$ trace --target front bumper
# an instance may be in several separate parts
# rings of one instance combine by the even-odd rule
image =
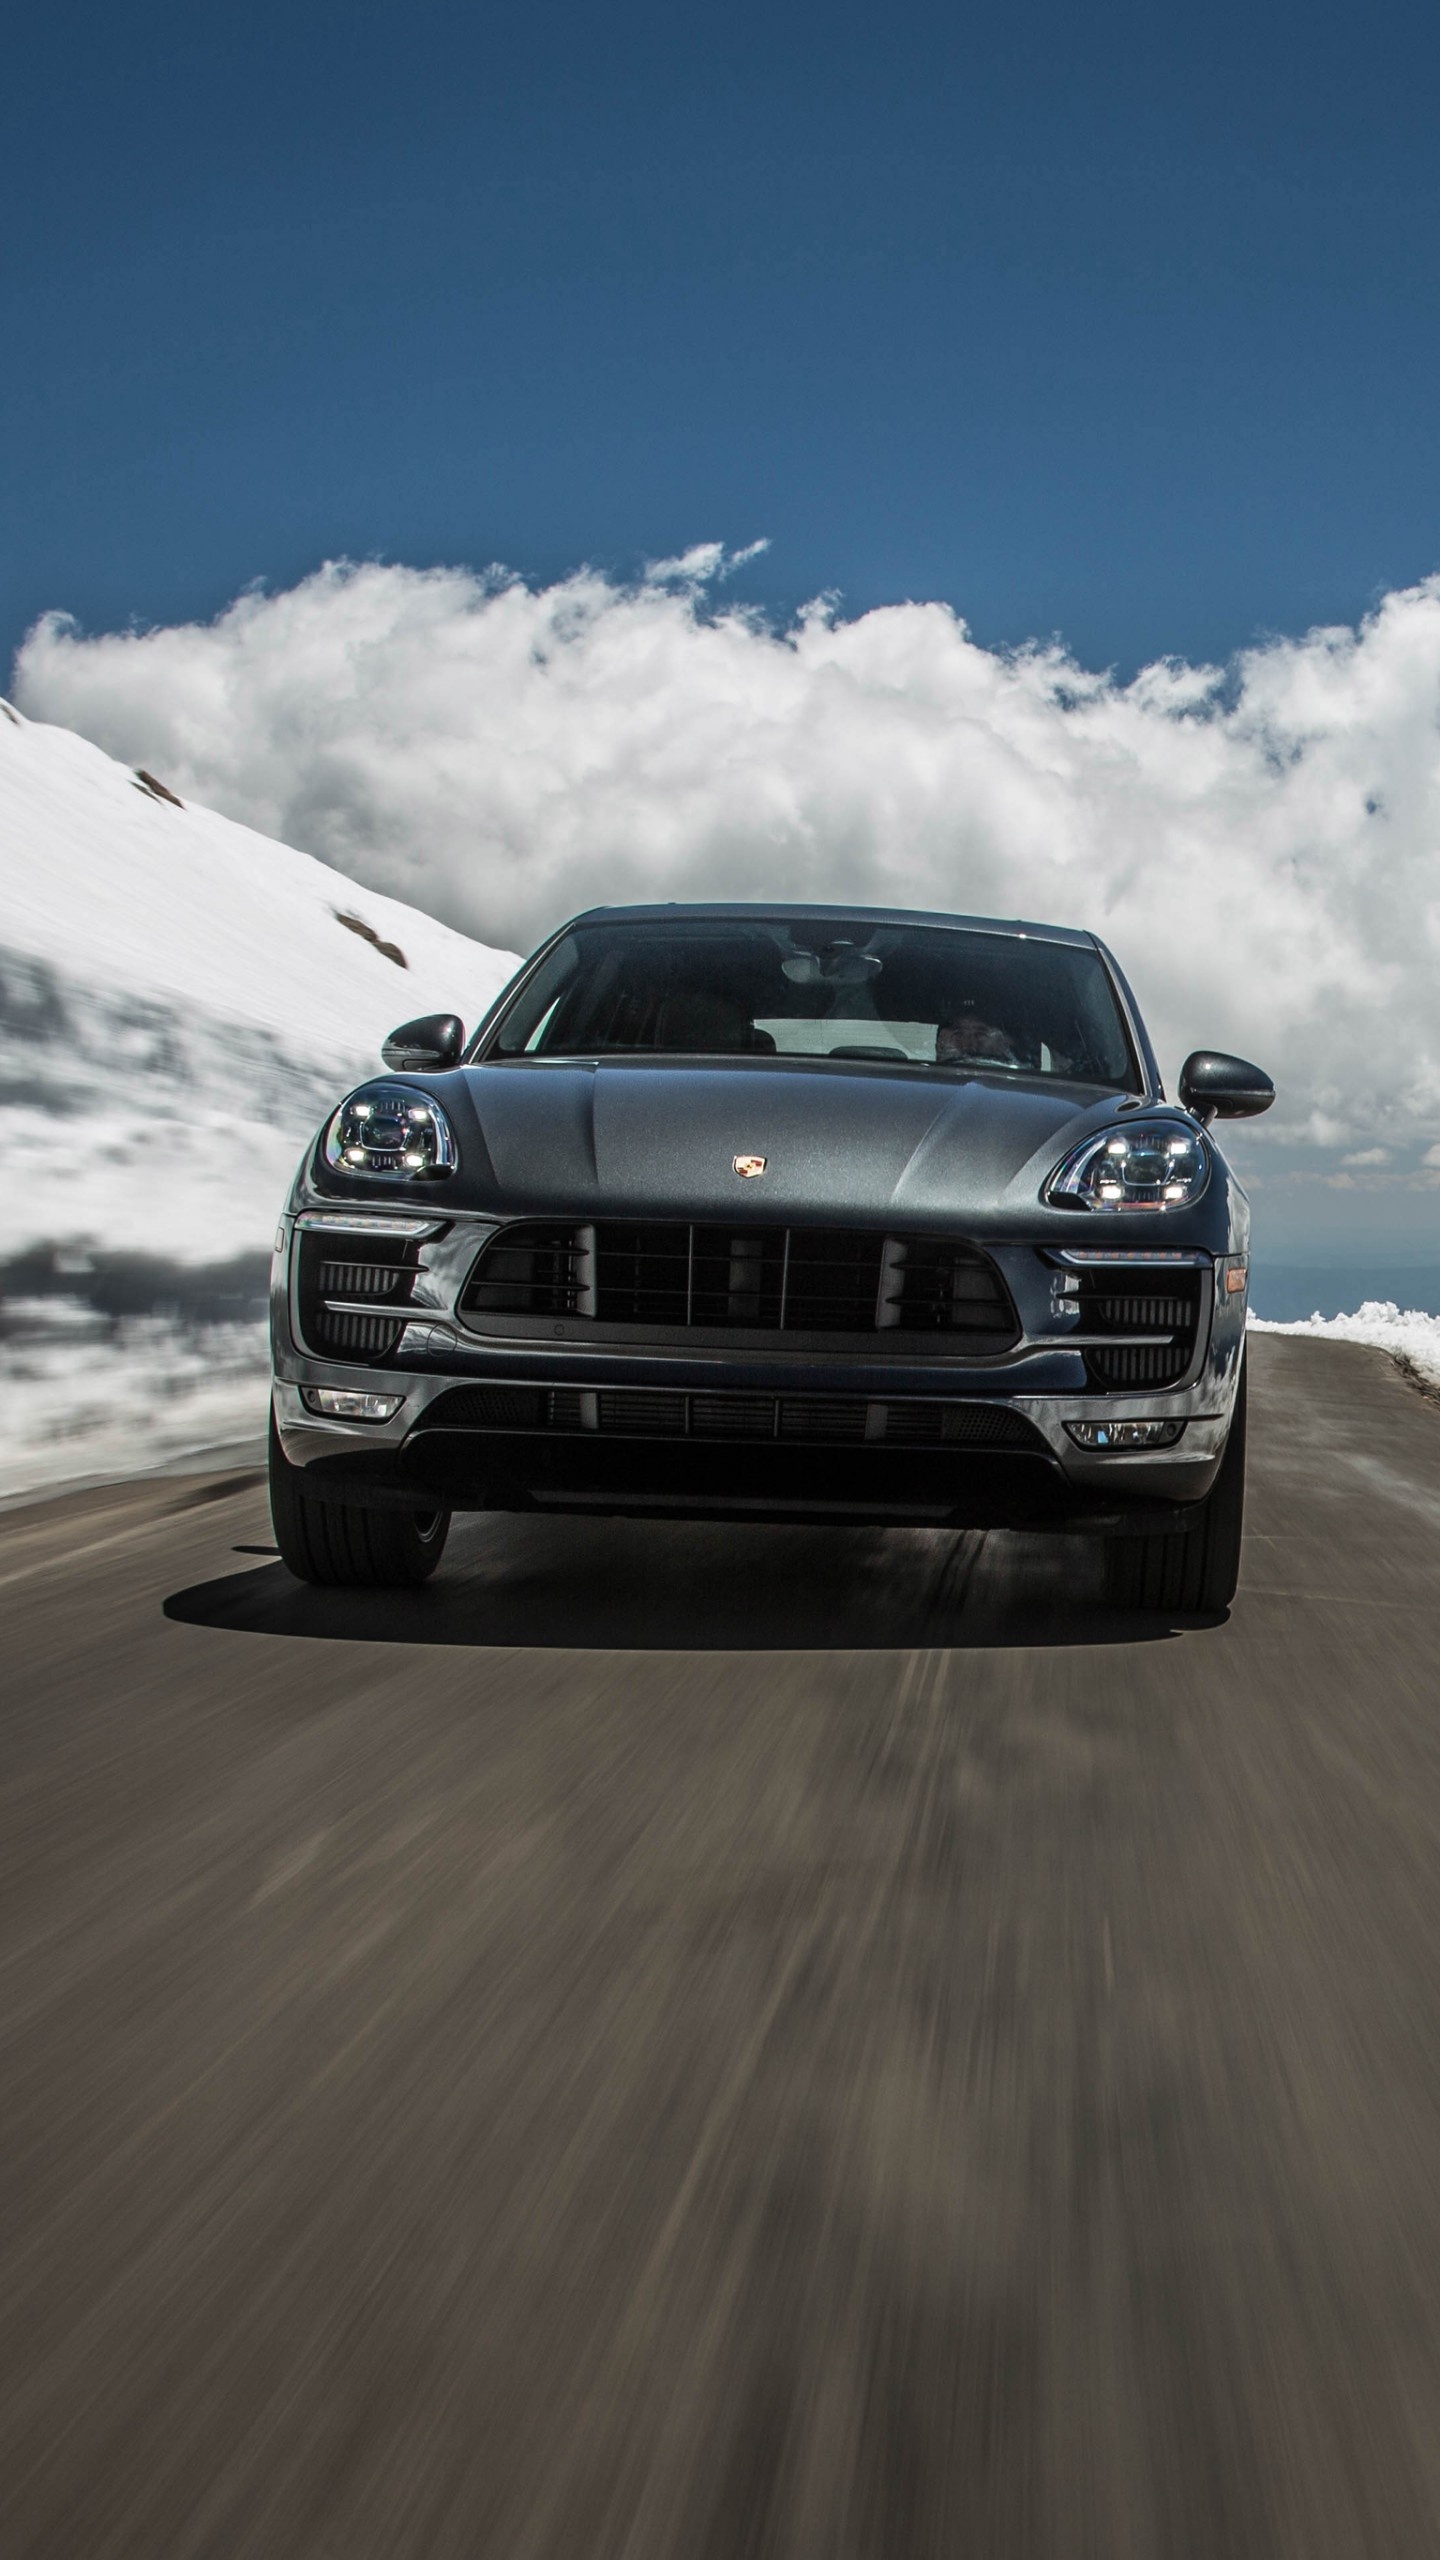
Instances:
[[[1096,1392],[1064,1331],[1044,1332],[1047,1305],[1018,1265],[1039,1259],[1032,1247],[996,1251],[1026,1316],[1024,1340],[1000,1358],[968,1363],[919,1344],[902,1360],[857,1352],[483,1339],[442,1308],[407,1322],[400,1350],[383,1365],[315,1357],[300,1339],[283,1233],[273,1296],[276,1424],[287,1460],[348,1499],[385,1505],[801,1520],[859,1520],[1111,1532],[1178,1524],[1214,1483],[1228,1433],[1243,1339],[1244,1293],[1227,1294],[1206,1268],[1204,1315],[1186,1378],[1161,1390]],[[1181,1421],[1184,1433],[1171,1448],[1118,1454],[1079,1449],[1065,1425],[1100,1418]],[[305,1386],[394,1391],[405,1399],[389,1423],[344,1422],[306,1409]],[[459,1389],[476,1390],[460,1423],[436,1410]]]

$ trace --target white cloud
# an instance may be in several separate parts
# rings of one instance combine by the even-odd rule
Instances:
[[[1342,1161],[1346,1167],[1382,1167],[1388,1165],[1392,1159],[1390,1150],[1382,1146],[1375,1146],[1347,1154]]]
[[[500,573],[331,565],[286,594],[245,594],[212,624],[87,638],[54,617],[36,627],[17,662],[17,697],[31,715],[69,725],[198,798],[494,943],[524,946],[568,911],[598,901],[719,894],[889,901],[1087,924],[1109,939],[1135,983],[1171,1071],[1190,1045],[1232,1045],[1272,1069],[1283,1089],[1275,1125],[1297,1143],[1365,1151],[1440,1129],[1440,577],[1387,598],[1359,630],[1320,630],[1249,651],[1230,672],[1161,663],[1122,686],[1045,646],[1008,656],[982,649],[945,605],[905,603],[848,620],[819,602],[783,634],[716,598],[735,556],[707,543],[625,588],[587,570],[537,593]]]

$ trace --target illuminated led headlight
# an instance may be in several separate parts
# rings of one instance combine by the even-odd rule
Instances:
[[[1210,1177],[1212,1155],[1202,1134],[1174,1122],[1160,1121],[1106,1129],[1071,1152],[1049,1178],[1043,1195],[1047,1200],[1104,1212],[1143,1210],[1163,1211],[1192,1206],[1204,1194]]]
[[[420,1180],[451,1174],[458,1164],[458,1152],[449,1120],[438,1103],[413,1087],[376,1081],[357,1090],[340,1107],[329,1124],[323,1144],[326,1162],[338,1171],[352,1175],[380,1177],[390,1180]]]

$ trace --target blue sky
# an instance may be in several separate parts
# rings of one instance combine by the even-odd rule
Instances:
[[[1203,12],[1100,6],[646,6],[337,5],[126,8],[111,1],[11,16],[0,117],[3,546],[0,550],[0,651],[52,606],[94,629],[212,614],[250,580],[285,586],[328,555],[512,566],[543,579],[590,559],[618,572],[708,538],[772,546],[737,584],[781,611],[822,589],[856,610],[899,597],[947,597],[992,646],[1058,630],[1090,664],[1225,655],[1257,634],[1345,618],[1440,565],[1440,27],[1434,10],[1215,5]]]

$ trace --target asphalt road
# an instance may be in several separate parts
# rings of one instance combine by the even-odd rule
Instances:
[[[1440,1417],[1378,1354],[1293,1339],[1254,1344],[1251,1529],[1241,1594],[1227,1624],[1152,1625],[1102,1615],[1077,1542],[500,1520],[462,1527],[435,1587],[385,1599],[302,1592],[272,1559],[257,1480],[152,1481],[43,1504],[1,1519],[0,2370],[0,2552],[17,2560],[796,2560],[1337,2560],[1440,2552]]]

